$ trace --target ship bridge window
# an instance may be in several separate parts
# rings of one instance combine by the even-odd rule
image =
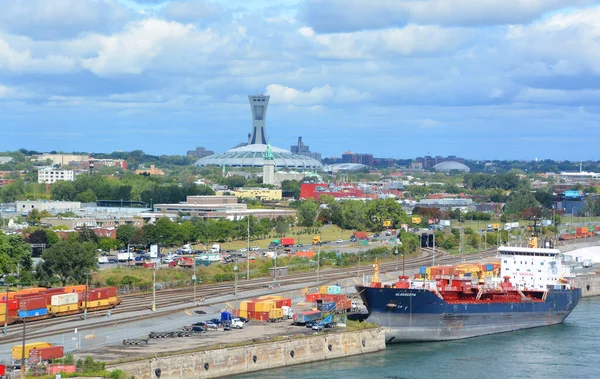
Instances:
[[[544,265],[544,262],[539,263],[542,265]]]
[[[504,260],[504,263],[507,263],[507,260]]]

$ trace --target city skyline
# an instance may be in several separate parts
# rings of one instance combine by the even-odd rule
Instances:
[[[151,154],[181,154],[198,146],[220,153],[245,140],[251,124],[248,94],[269,95],[268,134],[270,144],[289,148],[301,135],[312,150],[326,157],[339,156],[348,151],[398,159],[437,155],[454,155],[475,160],[512,159],[599,160],[594,148],[600,141],[600,128],[597,121],[599,89],[597,54],[600,48],[594,41],[600,36],[600,4],[590,0],[550,0],[542,2],[520,2],[449,0],[411,1],[306,0],[238,1],[179,0],[175,1],[145,0],[4,0],[0,30],[0,150],[74,151],[103,152],[141,150]]]

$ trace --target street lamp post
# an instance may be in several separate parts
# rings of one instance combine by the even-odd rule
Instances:
[[[248,220],[247,229],[247,249],[248,249],[246,253],[247,257],[247,275],[246,279],[249,280],[250,278],[250,262],[249,258],[250,252],[250,216],[247,216],[247,222]]]
[[[156,309],[156,270],[154,267],[153,274],[153,287],[152,285],[153,292],[152,311],[155,311]]]
[[[234,283],[234,293],[235,299],[237,302],[238,297],[237,294],[238,294],[237,290],[238,274],[238,269],[237,262],[236,265],[234,267],[234,272],[235,276]]]
[[[88,297],[89,279],[89,273],[86,273],[86,280],[85,295],[85,299],[84,312],[83,319],[86,320],[87,320],[88,301]],[[8,300],[8,297],[7,298]]]
[[[320,267],[320,255],[321,247],[321,243],[320,241],[318,247],[317,264],[317,285],[319,285]]]
[[[194,267],[193,266],[194,271],[192,276],[193,288],[193,301],[195,305],[197,305],[196,288],[197,277],[196,274],[196,261],[194,257],[193,263]]]
[[[276,250],[274,257],[274,272],[273,270],[274,278],[274,283],[276,282],[277,272],[277,252]]]

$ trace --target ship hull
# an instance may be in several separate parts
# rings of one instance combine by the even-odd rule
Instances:
[[[386,342],[391,343],[452,340],[551,325],[562,323],[578,303],[581,296],[581,289],[559,290],[550,290],[544,302],[462,303],[447,303],[429,291],[410,289],[356,287],[369,311],[367,322],[374,322],[382,326],[386,332]]]

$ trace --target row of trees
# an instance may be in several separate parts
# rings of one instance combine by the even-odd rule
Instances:
[[[302,200],[293,202],[289,205],[297,209],[298,225],[306,227],[310,227],[329,223],[337,225],[344,229],[351,230],[363,230],[380,231],[384,229],[384,221],[390,221],[393,227],[399,227],[400,224],[408,223],[408,217],[398,202],[394,199],[377,199],[367,202],[356,200],[348,200],[341,202],[336,201],[334,197],[328,195],[324,195],[320,197],[318,202],[312,199]]]

